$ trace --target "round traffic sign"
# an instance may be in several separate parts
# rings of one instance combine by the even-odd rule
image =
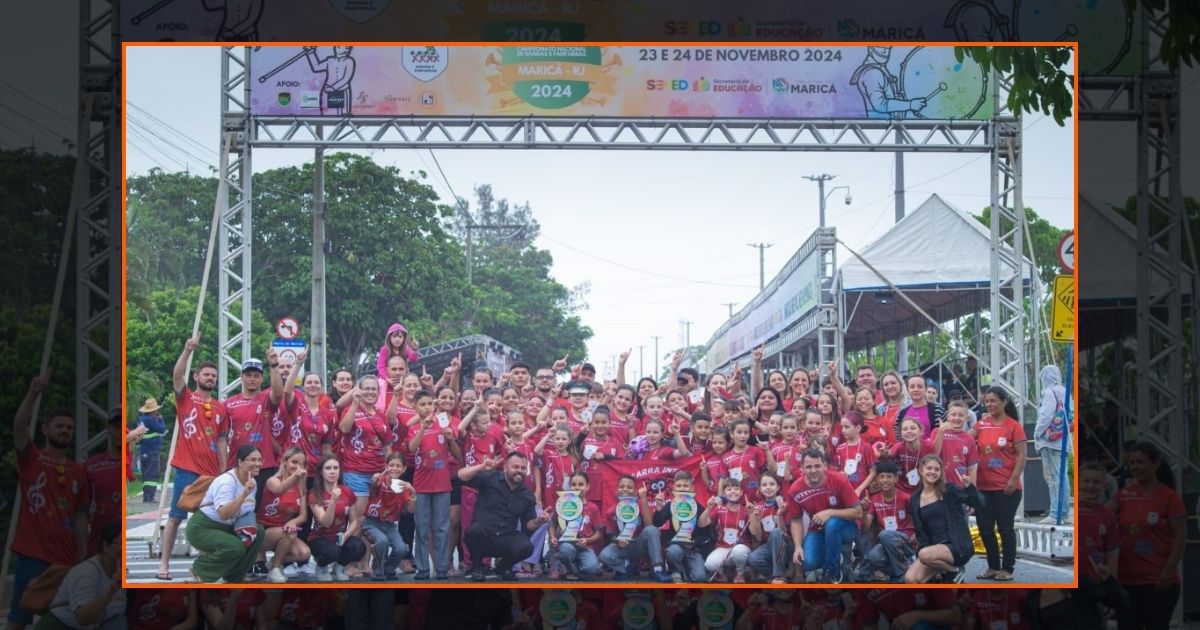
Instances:
[[[1075,245],[1073,231],[1068,231],[1060,240],[1057,250],[1057,257],[1061,268],[1067,273],[1074,273]]]
[[[288,316],[280,319],[276,325],[276,332],[279,338],[284,339],[294,339],[300,334],[300,326],[297,320],[293,317]]]

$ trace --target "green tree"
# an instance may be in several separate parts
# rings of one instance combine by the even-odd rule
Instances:
[[[495,199],[490,186],[482,185],[475,188],[476,202],[474,210],[461,198],[453,220],[454,233],[465,242],[468,225],[489,225],[520,224],[524,228],[493,230],[472,230],[472,284],[464,316],[465,334],[478,332],[495,338],[519,350],[531,365],[549,365],[565,354],[581,357],[586,355],[586,342],[592,335],[591,329],[583,324],[577,313],[587,289],[586,284],[571,290],[551,278],[552,255],[533,244],[541,230],[528,203],[518,205]]]
[[[0,294],[6,295],[6,304],[23,308],[51,302],[73,179],[73,161],[70,157],[39,154],[29,148],[10,151],[0,151],[0,195],[4,200],[5,229],[0,230],[0,268],[4,269],[0,285]],[[73,312],[75,303],[73,290],[74,264],[70,265],[63,299],[63,312]]]
[[[993,68],[1012,77],[1006,103],[1009,109],[1015,112],[1029,112],[1040,111],[1053,118],[1060,126],[1072,115],[1073,103],[1072,88],[1073,78],[1062,69],[1070,60],[1074,50],[1068,47],[1042,47],[1005,46],[1001,47],[956,47],[955,53],[959,62],[968,57],[980,64],[985,74]]]

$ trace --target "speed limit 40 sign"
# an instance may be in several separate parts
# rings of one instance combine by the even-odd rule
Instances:
[[[1074,235],[1073,231],[1068,231],[1060,240],[1057,250],[1057,257],[1061,268],[1068,274],[1074,274],[1075,244]]]

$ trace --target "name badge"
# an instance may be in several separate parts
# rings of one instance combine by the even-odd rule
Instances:
[[[844,471],[846,475],[850,476],[856,474],[858,469],[858,462],[856,459],[852,459],[845,462],[844,467]]]
[[[725,544],[732,545],[736,544],[738,536],[738,530],[734,528],[723,528],[723,541]]]
[[[592,459],[598,448],[596,445],[590,444],[584,446],[583,453],[583,458],[588,460]]]
[[[742,469],[740,468],[733,468],[729,470],[729,476],[734,480],[740,482],[743,476]]]
[[[1007,446],[1007,439],[1004,437],[1000,437],[997,441],[998,446],[1003,447]]]
[[[908,471],[906,478],[909,485],[914,487],[918,486],[920,480],[918,471],[915,469]]]
[[[1151,525],[1156,525],[1159,521],[1159,514],[1156,512],[1148,512],[1147,515],[1147,523]]]
[[[989,623],[989,630],[1007,630],[1008,624],[1006,620],[995,620]]]
[[[898,524],[896,516],[885,516],[883,520],[885,530],[892,531],[898,531]]]
[[[786,462],[778,462],[776,465],[776,475],[780,477],[784,477],[786,470]]]
[[[776,516],[768,516],[763,518],[762,522],[763,530],[768,533],[773,532],[776,528]]]

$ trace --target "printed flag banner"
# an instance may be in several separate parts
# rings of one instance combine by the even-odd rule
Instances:
[[[692,474],[694,481],[694,499],[698,505],[703,505],[707,502],[709,494],[703,486],[701,472],[703,457],[697,453],[691,456],[672,460],[649,461],[637,460],[610,460],[594,463],[601,475],[600,493],[602,504],[601,513],[605,514],[616,505],[617,500],[616,493],[618,481],[622,475],[633,476],[639,488],[646,487],[648,499],[653,499],[660,490],[664,492],[666,500],[670,501],[672,497],[673,477],[678,470],[685,470]]]

